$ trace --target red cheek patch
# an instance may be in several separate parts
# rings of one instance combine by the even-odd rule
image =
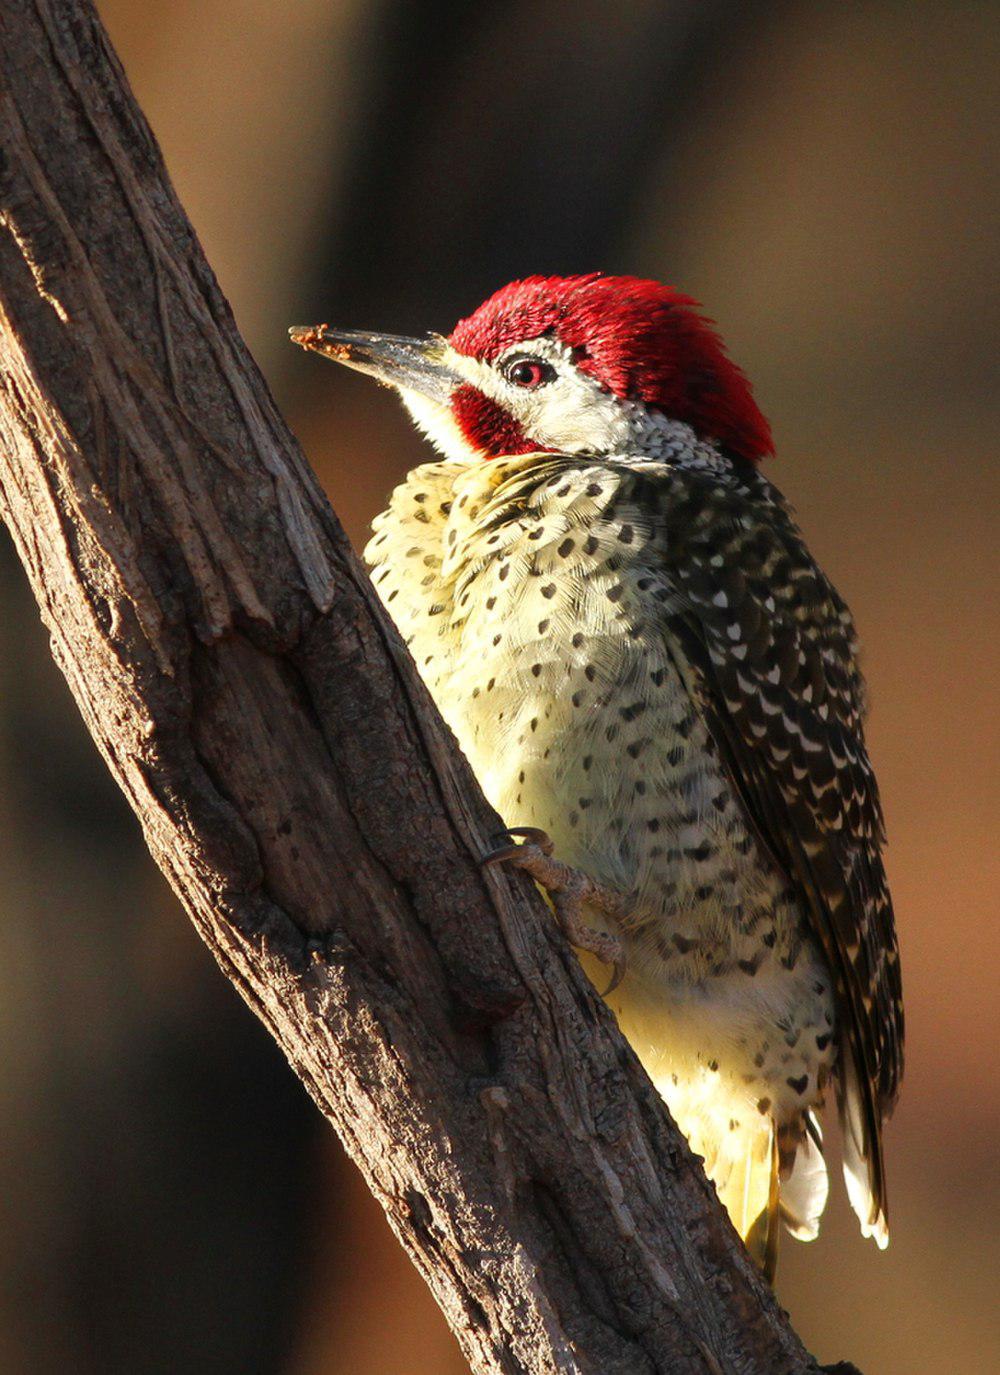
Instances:
[[[469,445],[491,458],[534,452],[545,448],[528,438],[517,419],[500,405],[469,383],[456,389],[451,400],[452,412],[459,428]]]

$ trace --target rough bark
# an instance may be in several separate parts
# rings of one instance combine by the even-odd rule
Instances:
[[[139,815],[149,847],[225,972],[272,1033],[345,1144],[437,1298],[475,1372],[698,1372],[801,1372],[817,1369],[745,1255],[700,1170],[525,878],[481,869],[478,859],[500,828],[436,713],[240,338],[92,7],[86,0],[4,0],[0,21],[0,506],[34,589],[58,660],[103,757]]]

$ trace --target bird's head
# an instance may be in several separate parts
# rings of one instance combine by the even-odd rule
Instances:
[[[592,274],[572,277],[535,277],[508,284],[456,325],[450,336],[420,340],[316,326],[291,329],[292,340],[396,388],[417,424],[446,456],[465,461],[540,451],[587,454],[644,453],[653,457],[665,451],[683,426],[732,455],[755,462],[773,451],[768,423],[755,403],[747,377],[727,356],[722,341],[695,301],[669,286],[651,280]]]

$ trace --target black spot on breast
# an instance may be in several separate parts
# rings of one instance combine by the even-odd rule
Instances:
[[[786,1079],[786,1083],[797,1094],[801,1096],[806,1092],[809,1081],[809,1075],[805,1074],[797,1078],[790,1077]]]

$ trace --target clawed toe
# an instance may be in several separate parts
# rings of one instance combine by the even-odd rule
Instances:
[[[570,943],[593,954],[603,962],[613,966],[612,980],[602,996],[606,996],[619,985],[626,972],[623,944],[617,935],[591,927],[582,920],[583,905],[590,903],[615,920],[624,920],[627,915],[627,902],[622,896],[602,887],[585,874],[553,858],[554,845],[547,833],[537,828],[517,827],[508,829],[508,835],[522,837],[522,842],[500,846],[484,856],[483,864],[511,862],[531,876],[547,893],[561,929]]]
[[[488,852],[483,858],[482,863],[488,865],[509,861],[518,862],[519,866],[526,868],[536,852],[545,857],[551,856],[554,851],[554,843],[546,832],[540,828],[526,827],[512,827],[505,832],[509,836],[522,838],[520,843],[509,843],[498,847]]]
[[[535,845],[546,855],[552,855],[555,848],[554,844],[547,832],[539,828],[531,827],[513,827],[508,829],[508,835],[521,837],[525,843]]]
[[[622,982],[627,972],[627,964],[623,956],[612,962],[612,976],[610,981],[605,989],[601,990],[600,996],[606,999],[611,993],[615,991]]]

